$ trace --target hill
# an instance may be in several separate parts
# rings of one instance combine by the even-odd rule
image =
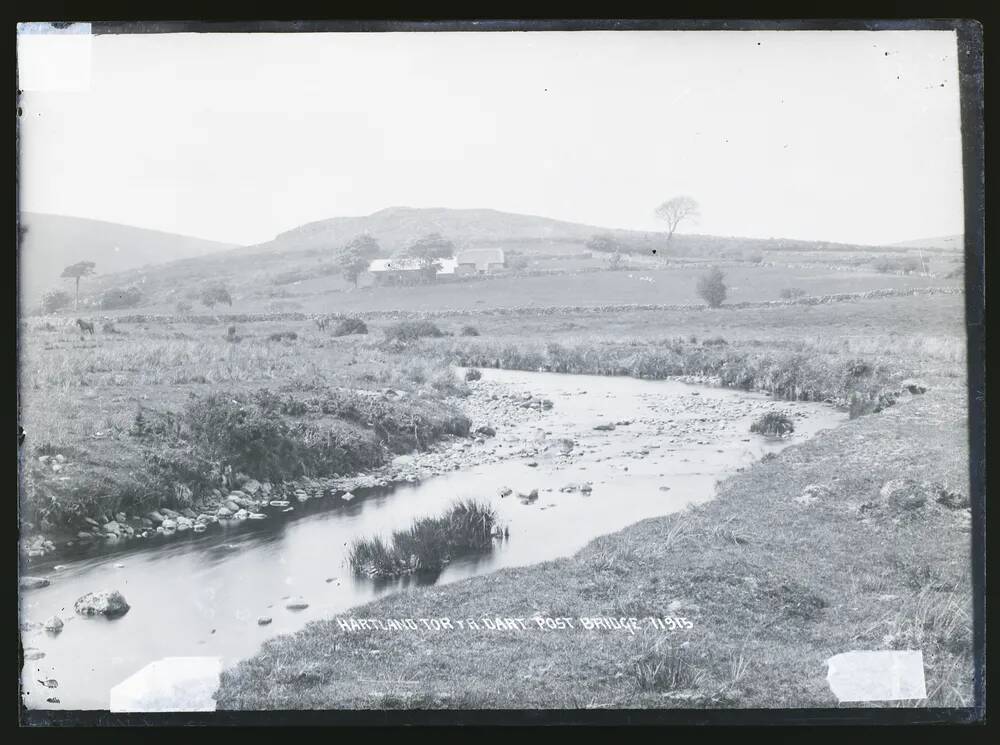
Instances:
[[[20,212],[21,223],[26,229],[19,256],[19,282],[23,302],[33,305],[45,291],[55,288],[72,289],[72,282],[59,278],[63,268],[79,261],[94,261],[98,275],[112,274],[182,258],[200,257],[233,248],[230,244],[97,220],[41,213]]]
[[[893,246],[903,248],[909,248],[964,251],[964,235],[954,235],[928,238],[918,239],[895,243]]]

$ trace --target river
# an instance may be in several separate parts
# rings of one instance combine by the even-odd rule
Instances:
[[[843,423],[847,415],[823,404],[775,402],[766,396],[668,381],[645,381],[628,378],[485,370],[473,398],[477,418],[488,416],[497,393],[526,391],[552,400],[553,408],[521,419],[494,423],[498,435],[479,444],[445,445],[462,452],[464,467],[412,484],[360,491],[350,503],[334,497],[312,501],[265,521],[246,521],[201,534],[188,533],[153,545],[138,543],[122,549],[34,565],[30,574],[48,577],[50,586],[21,593],[22,640],[34,659],[25,662],[22,679],[28,708],[108,709],[110,689],[152,662],[165,657],[218,656],[226,667],[255,652],[266,638],[295,631],[311,620],[334,615],[415,582],[452,582],[505,567],[522,566],[573,554],[594,537],[713,498],[716,482],[764,456]],[[452,562],[439,577],[382,582],[352,576],[344,561],[351,540],[407,527],[414,518],[437,514],[461,496],[491,500],[510,535],[488,555]],[[75,616],[72,605],[79,596],[101,589],[118,589],[132,606],[127,614],[114,620]],[[796,432],[782,441],[749,434],[750,423],[764,411],[781,408],[793,415]],[[66,623],[57,635],[37,627],[54,614]],[[284,607],[290,598],[302,598],[309,606],[295,612]],[[590,482],[592,491],[560,491],[569,484]],[[527,504],[516,495],[538,489],[538,499]],[[560,438],[574,442],[568,453],[557,445]],[[509,486],[515,494],[501,498],[501,486]],[[274,620],[265,626],[257,623],[263,615]]]

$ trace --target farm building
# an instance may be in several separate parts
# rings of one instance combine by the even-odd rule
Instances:
[[[368,270],[378,284],[389,284],[412,281],[416,279],[420,270],[419,260],[405,257],[398,258],[378,259],[372,261],[369,265]],[[436,272],[437,276],[456,274],[457,262],[455,258],[438,259],[439,268]]]
[[[503,248],[480,248],[478,249],[467,249],[459,252],[455,259],[457,263],[456,274],[483,274],[504,268],[506,264]]]

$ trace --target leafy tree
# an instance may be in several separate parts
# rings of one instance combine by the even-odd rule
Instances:
[[[456,249],[454,243],[437,233],[433,233],[424,236],[413,243],[405,250],[404,255],[417,260],[419,264],[421,276],[426,280],[433,280],[441,266],[440,260],[454,256]]]
[[[724,282],[725,275],[718,267],[714,267],[699,278],[697,285],[697,293],[710,307],[715,308],[719,307],[725,300],[727,293],[727,288]]]
[[[616,251],[608,257],[607,261],[608,265],[611,270],[617,270],[624,267],[624,260],[622,254]]]
[[[666,223],[668,231],[667,240],[669,241],[680,223],[684,220],[690,218],[696,218],[699,214],[699,207],[696,201],[688,196],[679,196],[665,202],[655,209],[655,215]]]
[[[42,300],[42,308],[44,313],[53,313],[61,309],[68,307],[72,302],[72,298],[67,292],[60,290],[52,290],[44,294]]]
[[[359,276],[368,268],[372,259],[378,256],[381,248],[375,238],[367,234],[363,234],[356,237],[349,242],[337,259],[337,265],[345,279],[353,283],[357,288]]]
[[[85,276],[94,275],[96,266],[95,262],[89,261],[82,261],[75,264],[65,267],[61,275],[62,278],[70,278],[75,279],[76,291],[75,306],[78,310],[79,300],[79,289],[80,279]]]
[[[213,308],[216,304],[220,304],[224,303],[231,307],[232,305],[232,299],[226,287],[222,284],[214,284],[205,287],[202,291],[200,296],[200,300],[207,308]]]

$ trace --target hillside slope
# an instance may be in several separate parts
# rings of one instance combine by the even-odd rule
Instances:
[[[955,235],[925,238],[900,242],[893,244],[894,247],[905,248],[930,249],[962,251],[964,248],[964,235]]]
[[[91,219],[39,213],[20,212],[20,223],[27,228],[19,255],[19,280],[23,301],[29,305],[35,303],[45,291],[55,288],[72,289],[72,281],[59,278],[63,268],[79,261],[94,261],[98,275],[107,275],[173,260],[204,256],[233,248],[230,244]]]

